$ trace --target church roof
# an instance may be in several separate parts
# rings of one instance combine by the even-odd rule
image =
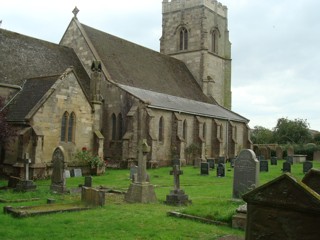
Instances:
[[[189,99],[161,93],[137,88],[130,86],[122,85],[118,85],[123,89],[134,96],[149,104],[149,108],[155,108],[196,115],[200,116],[213,117],[219,119],[231,120],[232,121],[248,122],[248,119],[241,116],[236,113],[215,104],[206,103]]]
[[[52,86],[56,82],[59,77],[58,75],[54,76],[46,77],[39,78],[29,79],[25,81],[19,94],[10,102],[9,107],[9,111],[7,117],[7,121],[18,122],[24,122],[27,115],[40,100],[44,95]]]
[[[182,61],[176,59],[144,47],[106,33],[80,23],[75,20],[85,32],[88,39],[93,46],[102,62],[106,68],[110,76],[112,81],[129,86],[162,93],[179,97],[191,99],[204,102],[211,102],[213,101],[203,94],[202,90],[186,66]]]
[[[90,84],[90,79],[73,49],[45,41],[37,39],[2,29],[0,29],[0,82],[3,83],[21,85],[25,79],[45,76],[60,75],[69,67],[73,66],[75,71],[81,82],[85,90],[88,91]]]

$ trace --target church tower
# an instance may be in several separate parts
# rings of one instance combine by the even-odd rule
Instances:
[[[203,91],[208,97],[212,97],[218,104],[226,108],[231,109],[231,44],[229,40],[228,22],[227,15],[227,7],[214,0],[163,0],[162,5],[162,34],[160,46],[160,52],[183,61],[197,80]]]

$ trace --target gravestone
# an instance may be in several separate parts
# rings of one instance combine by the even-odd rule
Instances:
[[[59,193],[63,193],[66,192],[66,180],[64,172],[65,172],[65,161],[64,163],[65,156],[63,148],[60,146],[55,149],[52,156],[52,167],[51,184],[50,189]]]
[[[207,161],[209,163],[209,167],[212,169],[216,168],[215,167],[215,160],[212,158],[208,158]]]
[[[209,175],[209,163],[205,162],[202,162],[201,165],[200,170],[201,168],[200,174],[203,175]]]
[[[133,183],[134,181],[134,175],[137,174],[138,170],[138,166],[134,165],[133,164],[130,168],[130,178],[132,181]]]
[[[293,156],[287,156],[287,157],[286,161],[290,163],[292,166],[293,164]]]
[[[65,170],[64,172],[65,178],[70,178],[71,176],[70,170]]]
[[[32,191],[36,189],[36,186],[33,181],[29,179],[29,166],[31,162],[31,160],[28,153],[25,153],[24,158],[25,174],[25,178],[24,180],[20,180],[17,184],[15,190],[18,191]]]
[[[104,206],[105,204],[105,192],[92,188],[88,187],[82,187],[81,197],[81,201],[86,205],[93,206]]]
[[[180,170],[180,165],[175,165],[174,164],[172,172],[171,170],[169,174],[174,176],[174,190],[171,190],[169,195],[166,196],[166,200],[165,203],[169,205],[186,205],[192,202],[188,199],[188,195],[186,195],[184,191],[180,189],[180,175],[182,175],[184,171]]]
[[[283,166],[282,171],[284,173],[289,172],[287,173],[291,173],[291,163],[287,161],[285,162],[283,162]]]
[[[277,157],[271,157],[271,161],[270,159],[271,165],[277,165]]]
[[[247,202],[247,213],[246,240],[255,240],[259,239],[270,240],[291,239],[300,240],[312,240],[319,239],[320,233],[319,223],[320,215],[320,195],[305,185],[288,174],[284,174],[279,177],[243,195],[243,199]]]
[[[303,162],[303,173],[307,173],[309,170],[313,168],[313,162],[311,161],[307,161]]]
[[[139,141],[138,148],[138,165],[137,178],[135,182],[132,182],[125,196],[125,201],[131,203],[147,203],[156,202],[157,200],[153,185],[146,181],[147,180],[146,163],[147,159],[147,155],[150,151],[150,147],[147,143],[147,139],[144,139]]]
[[[239,155],[235,161],[234,171],[233,186],[233,198],[241,198],[242,195],[255,188],[259,185],[259,162],[256,157],[255,153],[251,150],[249,149],[245,149],[241,151]]]
[[[267,160],[262,160],[259,162],[260,166],[260,172],[268,172],[269,168],[268,170],[268,164],[269,164]]]
[[[320,170],[312,169],[310,170],[309,170],[303,178],[302,181],[305,184],[313,190],[319,194],[320,194]]]
[[[225,165],[221,163],[219,163],[217,167],[217,177],[225,177]]]
[[[87,187],[92,187],[92,176],[85,176],[84,186]]]
[[[72,169],[71,172],[71,177],[82,177],[82,170],[79,168],[74,168],[76,169]]]
[[[230,161],[230,167],[233,168],[234,168],[234,166],[236,158],[232,158]]]
[[[221,156],[218,158],[218,164],[221,163],[221,164],[225,164],[226,162],[225,157]]]

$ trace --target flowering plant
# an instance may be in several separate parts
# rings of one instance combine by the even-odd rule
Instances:
[[[105,167],[105,163],[98,155],[94,155],[85,147],[83,147],[82,150],[77,152],[75,156],[75,158],[84,162],[88,163],[91,168]]]

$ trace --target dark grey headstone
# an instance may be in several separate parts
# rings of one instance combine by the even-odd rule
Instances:
[[[271,157],[271,161],[270,159],[271,165],[277,165],[277,157]]]
[[[313,168],[313,162],[311,161],[305,161],[307,162],[303,162],[303,173],[307,173],[309,170]],[[320,183],[319,184],[320,186]]]
[[[219,157],[218,160],[218,164],[221,163],[221,164],[225,164],[226,162],[225,157]]]
[[[209,175],[209,163],[205,162],[202,162],[200,167],[201,171],[201,175]]]
[[[215,167],[215,160],[212,158],[208,158],[207,161],[209,163],[209,167],[212,169],[216,168]]]
[[[293,156],[287,156],[287,157],[286,161],[290,163],[292,166],[293,162]]]
[[[85,179],[84,186],[87,187],[92,187],[92,176],[86,176]]]
[[[269,164],[267,160],[261,160],[260,163],[260,172],[268,172],[269,168],[268,170],[268,167]]]
[[[233,198],[241,198],[242,195],[257,187],[259,184],[259,162],[256,157],[255,153],[251,150],[249,149],[245,149],[241,151],[239,155],[235,161],[234,171],[233,188]]]
[[[291,173],[291,163],[287,161],[283,163],[283,166],[282,170],[285,174],[287,172]]]
[[[221,163],[219,163],[217,167],[217,177],[225,177],[225,165]]]
[[[62,193],[66,191],[66,181],[64,172],[65,170],[64,153],[62,149],[62,147],[58,147],[54,150],[52,158],[52,168],[51,183],[51,187],[50,185],[51,190],[56,191]]]

